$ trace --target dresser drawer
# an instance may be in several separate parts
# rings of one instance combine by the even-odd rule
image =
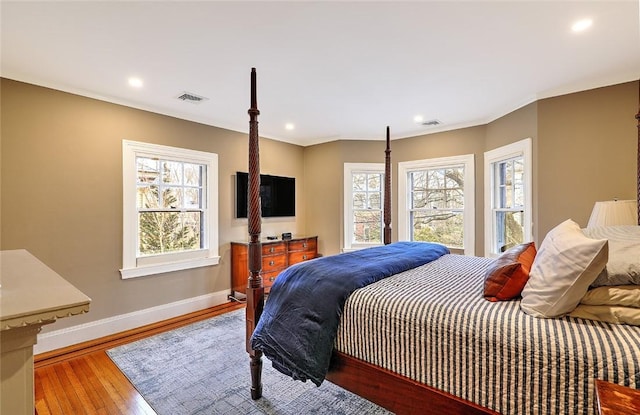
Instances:
[[[307,239],[293,240],[289,242],[289,252],[296,251],[311,251],[315,252],[317,248],[317,238],[309,238]]]
[[[263,286],[266,288],[270,288],[274,282],[280,271],[277,271],[273,272],[269,272],[263,273],[261,274],[263,279]]]
[[[291,265],[308,260],[315,258],[315,251],[303,251],[299,252],[293,252],[289,253],[289,265]]]
[[[273,243],[263,244],[262,247],[262,255],[265,256],[277,254],[284,254],[286,251],[286,245],[283,241],[278,243]]]
[[[280,270],[287,266],[287,261],[286,263],[287,258],[285,254],[280,255],[266,256],[262,257],[262,271],[266,273],[268,272]]]

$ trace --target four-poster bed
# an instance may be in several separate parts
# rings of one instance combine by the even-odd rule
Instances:
[[[309,379],[318,384],[326,379],[396,413],[470,414],[507,413],[592,413],[594,402],[593,382],[596,377],[640,388],[640,329],[633,327],[604,327],[600,324],[576,323],[576,319],[536,319],[520,311],[517,302],[489,303],[477,295],[470,281],[483,273],[493,260],[483,258],[471,258],[438,253],[437,258],[403,270],[347,295],[344,306],[336,313],[343,317],[335,335],[335,345],[327,372],[319,377],[307,371],[306,362],[298,361],[289,366],[289,356],[281,358],[264,340],[274,328],[273,321],[282,323],[283,313],[265,307],[261,275],[258,132],[255,69],[252,69],[249,147],[249,232],[251,240],[249,254],[249,280],[247,292],[247,351],[250,357],[252,399],[262,397],[261,372],[263,350],[275,367],[297,379]],[[391,176],[389,127],[385,154],[384,245],[390,244],[390,194]],[[270,305],[280,302],[291,303],[296,297],[280,297],[275,284],[269,299]],[[557,341],[539,341],[530,337],[543,333],[562,334]],[[414,286],[426,285],[433,294],[415,295]],[[509,366],[520,360],[531,360],[534,367]],[[294,272],[286,271],[291,285],[299,284]],[[640,165],[640,111],[638,115],[638,160]],[[556,362],[565,372],[546,372]],[[517,338],[514,345],[500,343],[509,337]],[[564,383],[570,375],[578,379],[570,385]],[[640,205],[640,166],[638,174],[638,200]],[[384,351],[378,351],[372,344],[383,344]],[[456,342],[463,344],[460,350],[452,351]],[[529,385],[530,378],[539,378],[539,383]],[[324,320],[314,313],[312,320]],[[493,319],[507,321],[502,326]],[[314,264],[306,263],[302,267],[311,268]],[[387,320],[398,322],[400,329]],[[404,295],[409,289],[413,296]],[[438,283],[433,276],[441,276]],[[601,339],[608,334],[612,339]],[[386,311],[380,311],[384,302]]]

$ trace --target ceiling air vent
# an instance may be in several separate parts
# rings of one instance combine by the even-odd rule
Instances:
[[[177,96],[177,99],[187,102],[197,104],[202,102],[208,100],[208,98],[194,94],[194,93],[187,92],[183,92],[181,95]]]
[[[442,122],[436,119],[431,119],[433,120],[428,120],[421,123],[421,125],[426,126],[434,126],[441,125],[442,123]]]

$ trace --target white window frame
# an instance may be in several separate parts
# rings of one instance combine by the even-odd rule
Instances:
[[[218,154],[134,141],[122,140],[123,166],[123,266],[120,270],[122,279],[132,278],[200,267],[218,265],[220,258],[218,252]],[[137,176],[136,161],[137,156],[163,158],[179,161],[206,165],[206,176],[207,190],[204,198],[205,206],[204,218],[206,231],[202,243],[204,248],[199,250],[142,257],[137,256],[138,239],[136,197],[137,192],[136,185]]]
[[[398,239],[401,241],[406,241],[410,239],[409,209],[410,203],[409,198],[408,179],[409,173],[414,171],[443,168],[454,166],[464,165],[464,204],[463,215],[464,219],[463,232],[463,250],[465,255],[475,255],[475,163],[473,154],[411,161],[398,163]]]
[[[352,175],[355,173],[371,173],[382,174],[382,199],[381,199],[383,214],[384,216],[384,180],[385,168],[384,163],[344,163],[344,183],[343,187],[344,191],[344,243],[343,251],[351,251],[369,247],[382,245],[382,243],[354,243],[352,237],[354,232],[353,211],[353,194]],[[384,229],[382,229],[381,236],[384,235]]]
[[[532,219],[532,141],[530,137],[492,150],[484,152],[484,198],[485,202],[484,211],[485,243],[485,257],[498,257],[501,253],[494,249],[497,245],[496,238],[497,238],[496,231],[495,216],[493,212],[496,192],[495,185],[495,178],[493,165],[497,163],[518,157],[523,157],[524,172],[524,242],[532,241],[532,230],[533,226]]]

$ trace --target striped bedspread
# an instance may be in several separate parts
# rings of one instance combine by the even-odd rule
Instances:
[[[556,319],[538,319],[521,312],[518,301],[491,303],[482,298],[485,269],[492,259],[446,255],[435,261],[391,277],[355,291],[347,300],[336,341],[337,350],[505,414],[593,414],[595,405],[594,377],[640,389],[640,327],[604,323],[567,317]]]

